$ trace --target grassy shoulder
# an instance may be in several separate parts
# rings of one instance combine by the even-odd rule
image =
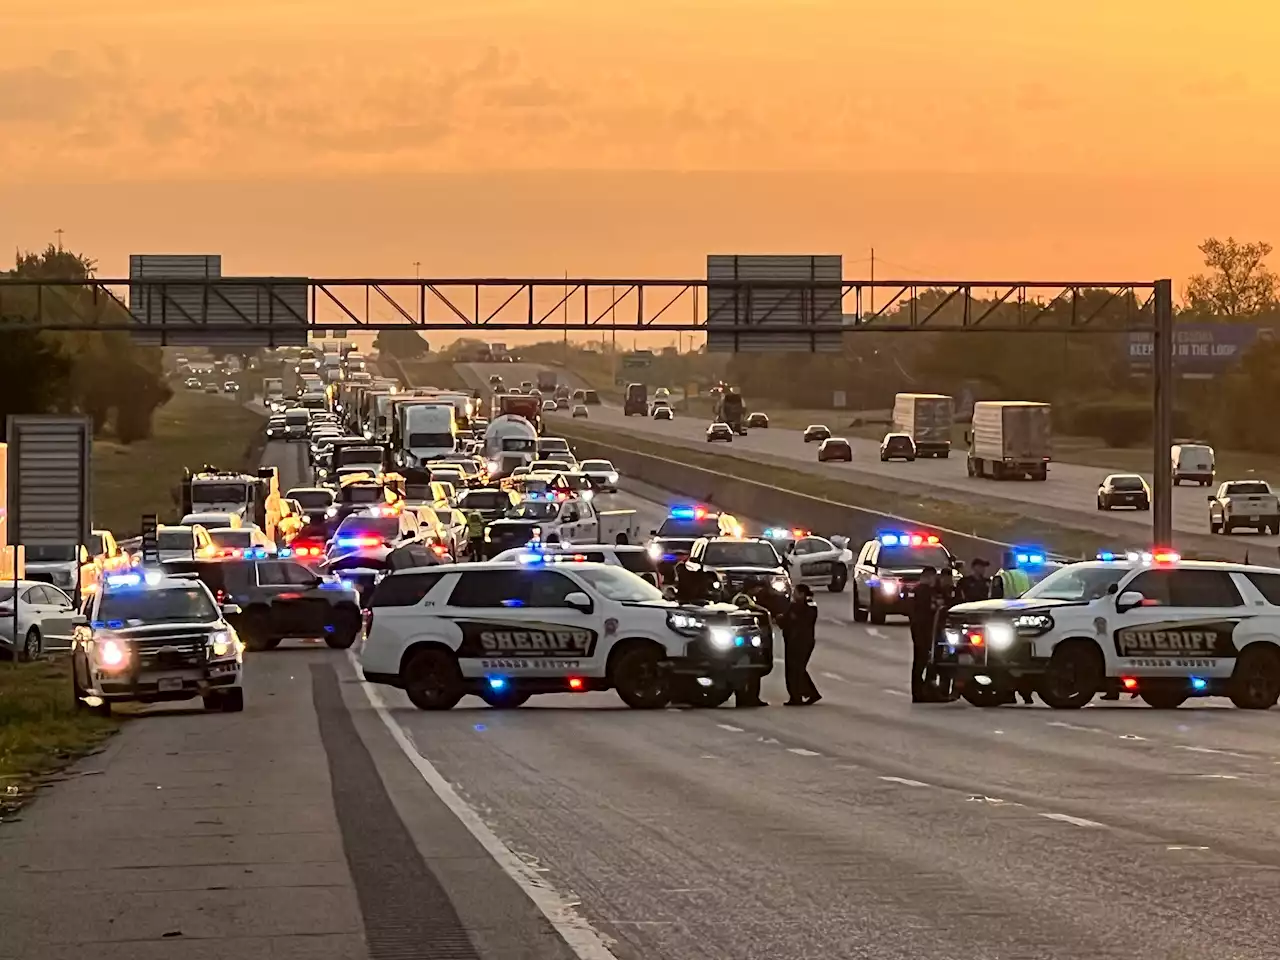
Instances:
[[[0,814],[22,803],[43,777],[63,768],[94,749],[119,728],[119,722],[76,708],[71,693],[70,658],[27,663],[0,662]]]
[[[142,514],[155,512],[165,519],[178,505],[177,494],[184,466],[197,468],[209,463],[224,469],[251,468],[250,451],[262,428],[262,416],[245,408],[239,398],[186,390],[178,386],[173,398],[155,412],[152,437],[125,447],[111,439],[95,440],[92,455],[92,509],[94,525],[112,530],[119,538],[137,535]]]
[[[733,461],[732,475],[812,496],[901,517],[919,525],[939,527],[1001,542],[1043,544],[1055,553],[1070,556],[1094,556],[1101,536],[1097,530],[1075,528],[1008,510],[993,509],[913,494],[903,494],[877,487],[718,453],[710,455],[688,447],[665,444],[639,437],[572,423],[558,428],[558,432],[568,437],[600,442],[718,472],[725,472],[726,460]]]
[[[401,362],[407,382],[413,386],[429,386],[447,389],[468,389],[466,384],[453,363],[435,360],[410,360]]]

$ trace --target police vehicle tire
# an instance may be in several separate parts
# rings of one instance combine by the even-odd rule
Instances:
[[[635,645],[622,653],[612,667],[613,683],[619,696],[627,706],[633,709],[660,709],[671,701],[671,690],[667,678],[663,676],[660,665],[661,652],[652,645]]]
[[[1250,646],[1243,651],[1237,662],[1229,683],[1228,695],[1235,707],[1242,709],[1268,710],[1280,700],[1280,653],[1263,646]]]
[[[846,568],[842,567],[838,567],[834,573],[831,580],[828,585],[829,592],[836,593],[843,592],[848,582],[848,573]]]
[[[1148,681],[1139,688],[1139,696],[1146,704],[1154,709],[1175,709],[1188,699],[1188,695],[1182,688],[1178,681],[1160,681]]]
[[[1037,691],[1046,704],[1055,709],[1080,709],[1092,700],[1102,687],[1104,670],[1101,652],[1092,641],[1076,639],[1063,642],[1055,648],[1047,670],[1041,679]]]
[[[439,649],[429,648],[415,654],[404,667],[404,689],[409,699],[418,709],[431,711],[452,709],[461,699],[465,692],[462,676],[456,660],[451,654]]]
[[[362,620],[359,613],[348,610],[339,610],[334,614],[329,625],[333,630],[325,635],[326,645],[333,649],[347,649],[351,647],[359,635],[362,624]]]
[[[671,680],[671,702],[678,705],[706,709],[716,708],[726,703],[733,694],[733,688],[727,683],[722,681],[713,683],[710,687],[701,686],[693,676],[679,676]]]
[[[869,608],[868,615],[871,623],[881,625],[886,622],[886,613],[876,605],[874,599],[869,600]]]
[[[278,645],[279,641],[272,645],[269,635],[269,614],[263,608],[252,608],[244,614],[239,632],[243,634],[248,650],[257,652],[264,651]]]
[[[961,692],[962,698],[975,707],[988,708],[998,707],[1008,702],[1008,694],[1002,689],[988,685],[981,685],[974,683],[966,683]]]
[[[866,622],[868,618],[868,612],[867,608],[859,605],[857,595],[857,589],[855,584],[853,601],[854,609],[854,621],[861,623]]]
[[[501,693],[491,690],[484,690],[477,695],[490,707],[496,709],[513,709],[524,705],[530,698],[532,694],[525,692],[507,692]]]

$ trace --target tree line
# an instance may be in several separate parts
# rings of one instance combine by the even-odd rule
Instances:
[[[170,399],[173,394],[165,379],[160,348],[138,346],[125,331],[62,333],[17,328],[5,330],[0,357],[0,437],[9,414],[80,413],[91,418],[95,436],[111,435],[126,445],[150,436],[154,411]],[[48,280],[83,280],[93,277],[97,264],[88,257],[50,245],[42,252],[18,252],[13,269],[2,275]],[[81,309],[94,294],[83,287],[48,288],[43,308],[45,316],[56,316],[60,309],[73,316],[85,316]],[[29,302],[35,296],[34,289],[11,288],[4,293],[4,312],[9,318],[35,314]],[[113,301],[102,302],[100,297],[91,309],[103,317],[124,309]]]

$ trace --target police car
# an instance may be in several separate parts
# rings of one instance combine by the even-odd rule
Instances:
[[[854,556],[848,548],[848,538],[840,536],[821,537],[799,528],[774,527],[765,529],[762,536],[771,542],[788,563],[788,572],[793,582],[814,586],[826,586],[830,592],[842,592],[847,585]]]
[[[403,689],[415,706],[425,710],[448,710],[470,693],[494,707],[517,707],[536,694],[616,689],[623,702],[635,709],[654,709],[666,705],[687,677],[726,700],[738,683],[753,674],[763,676],[772,669],[772,652],[754,615],[727,605],[684,607],[666,600],[657,588],[632,573],[614,566],[582,562],[556,564],[487,562],[399,572],[381,579],[372,597],[360,662],[365,680]]]
[[[909,615],[911,599],[924,567],[933,567],[943,579],[953,577],[958,563],[936,535],[913,532],[885,532],[865,542],[854,565],[854,619],[882,625],[889,614]]]
[[[1176,708],[1189,697],[1226,695],[1240,709],[1268,709],[1280,699],[1280,569],[1219,562],[1185,562],[1169,550],[1137,554],[1102,554],[1098,560],[1067,565],[1055,571],[1017,599],[964,603],[951,609],[934,660],[940,673],[954,678],[967,700],[983,707],[1008,702],[1007,691],[1029,682],[1049,706],[1061,709],[1080,708],[1101,692],[1132,692],[1155,708]]]
[[[545,563],[550,564],[591,562],[621,567],[635,573],[655,586],[661,585],[658,565],[645,546],[624,544],[583,544],[537,543],[505,551],[492,558],[495,562],[519,562],[527,564]]]
[[[664,581],[673,577],[676,564],[688,556],[694,542],[702,537],[735,536],[743,533],[741,524],[732,516],[703,506],[677,505],[671,508],[667,517],[657,529],[652,531],[652,537],[647,545],[650,554],[659,566],[659,570]]]
[[[157,571],[137,571],[105,577],[101,589],[88,596],[74,629],[72,655],[73,691],[76,704],[109,715],[114,702],[152,703],[202,698],[206,708],[238,713],[243,709],[242,667],[244,647],[227,618],[240,614],[238,605],[219,606],[206,586],[197,579],[167,576]]]
[[[693,600],[731,600],[737,593],[748,593],[775,616],[783,613],[789,604],[792,582],[785,563],[771,542],[763,538],[731,537],[700,538],[692,546],[688,558],[678,565],[676,573],[677,588],[681,596]]]

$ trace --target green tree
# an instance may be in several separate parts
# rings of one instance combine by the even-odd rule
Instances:
[[[1239,242],[1230,236],[1224,241],[1210,237],[1199,246],[1207,272],[1194,275],[1189,280],[1187,291],[1188,306],[1198,313],[1235,319],[1253,317],[1275,307],[1280,286],[1277,276],[1265,263],[1273,248],[1268,242]]]

